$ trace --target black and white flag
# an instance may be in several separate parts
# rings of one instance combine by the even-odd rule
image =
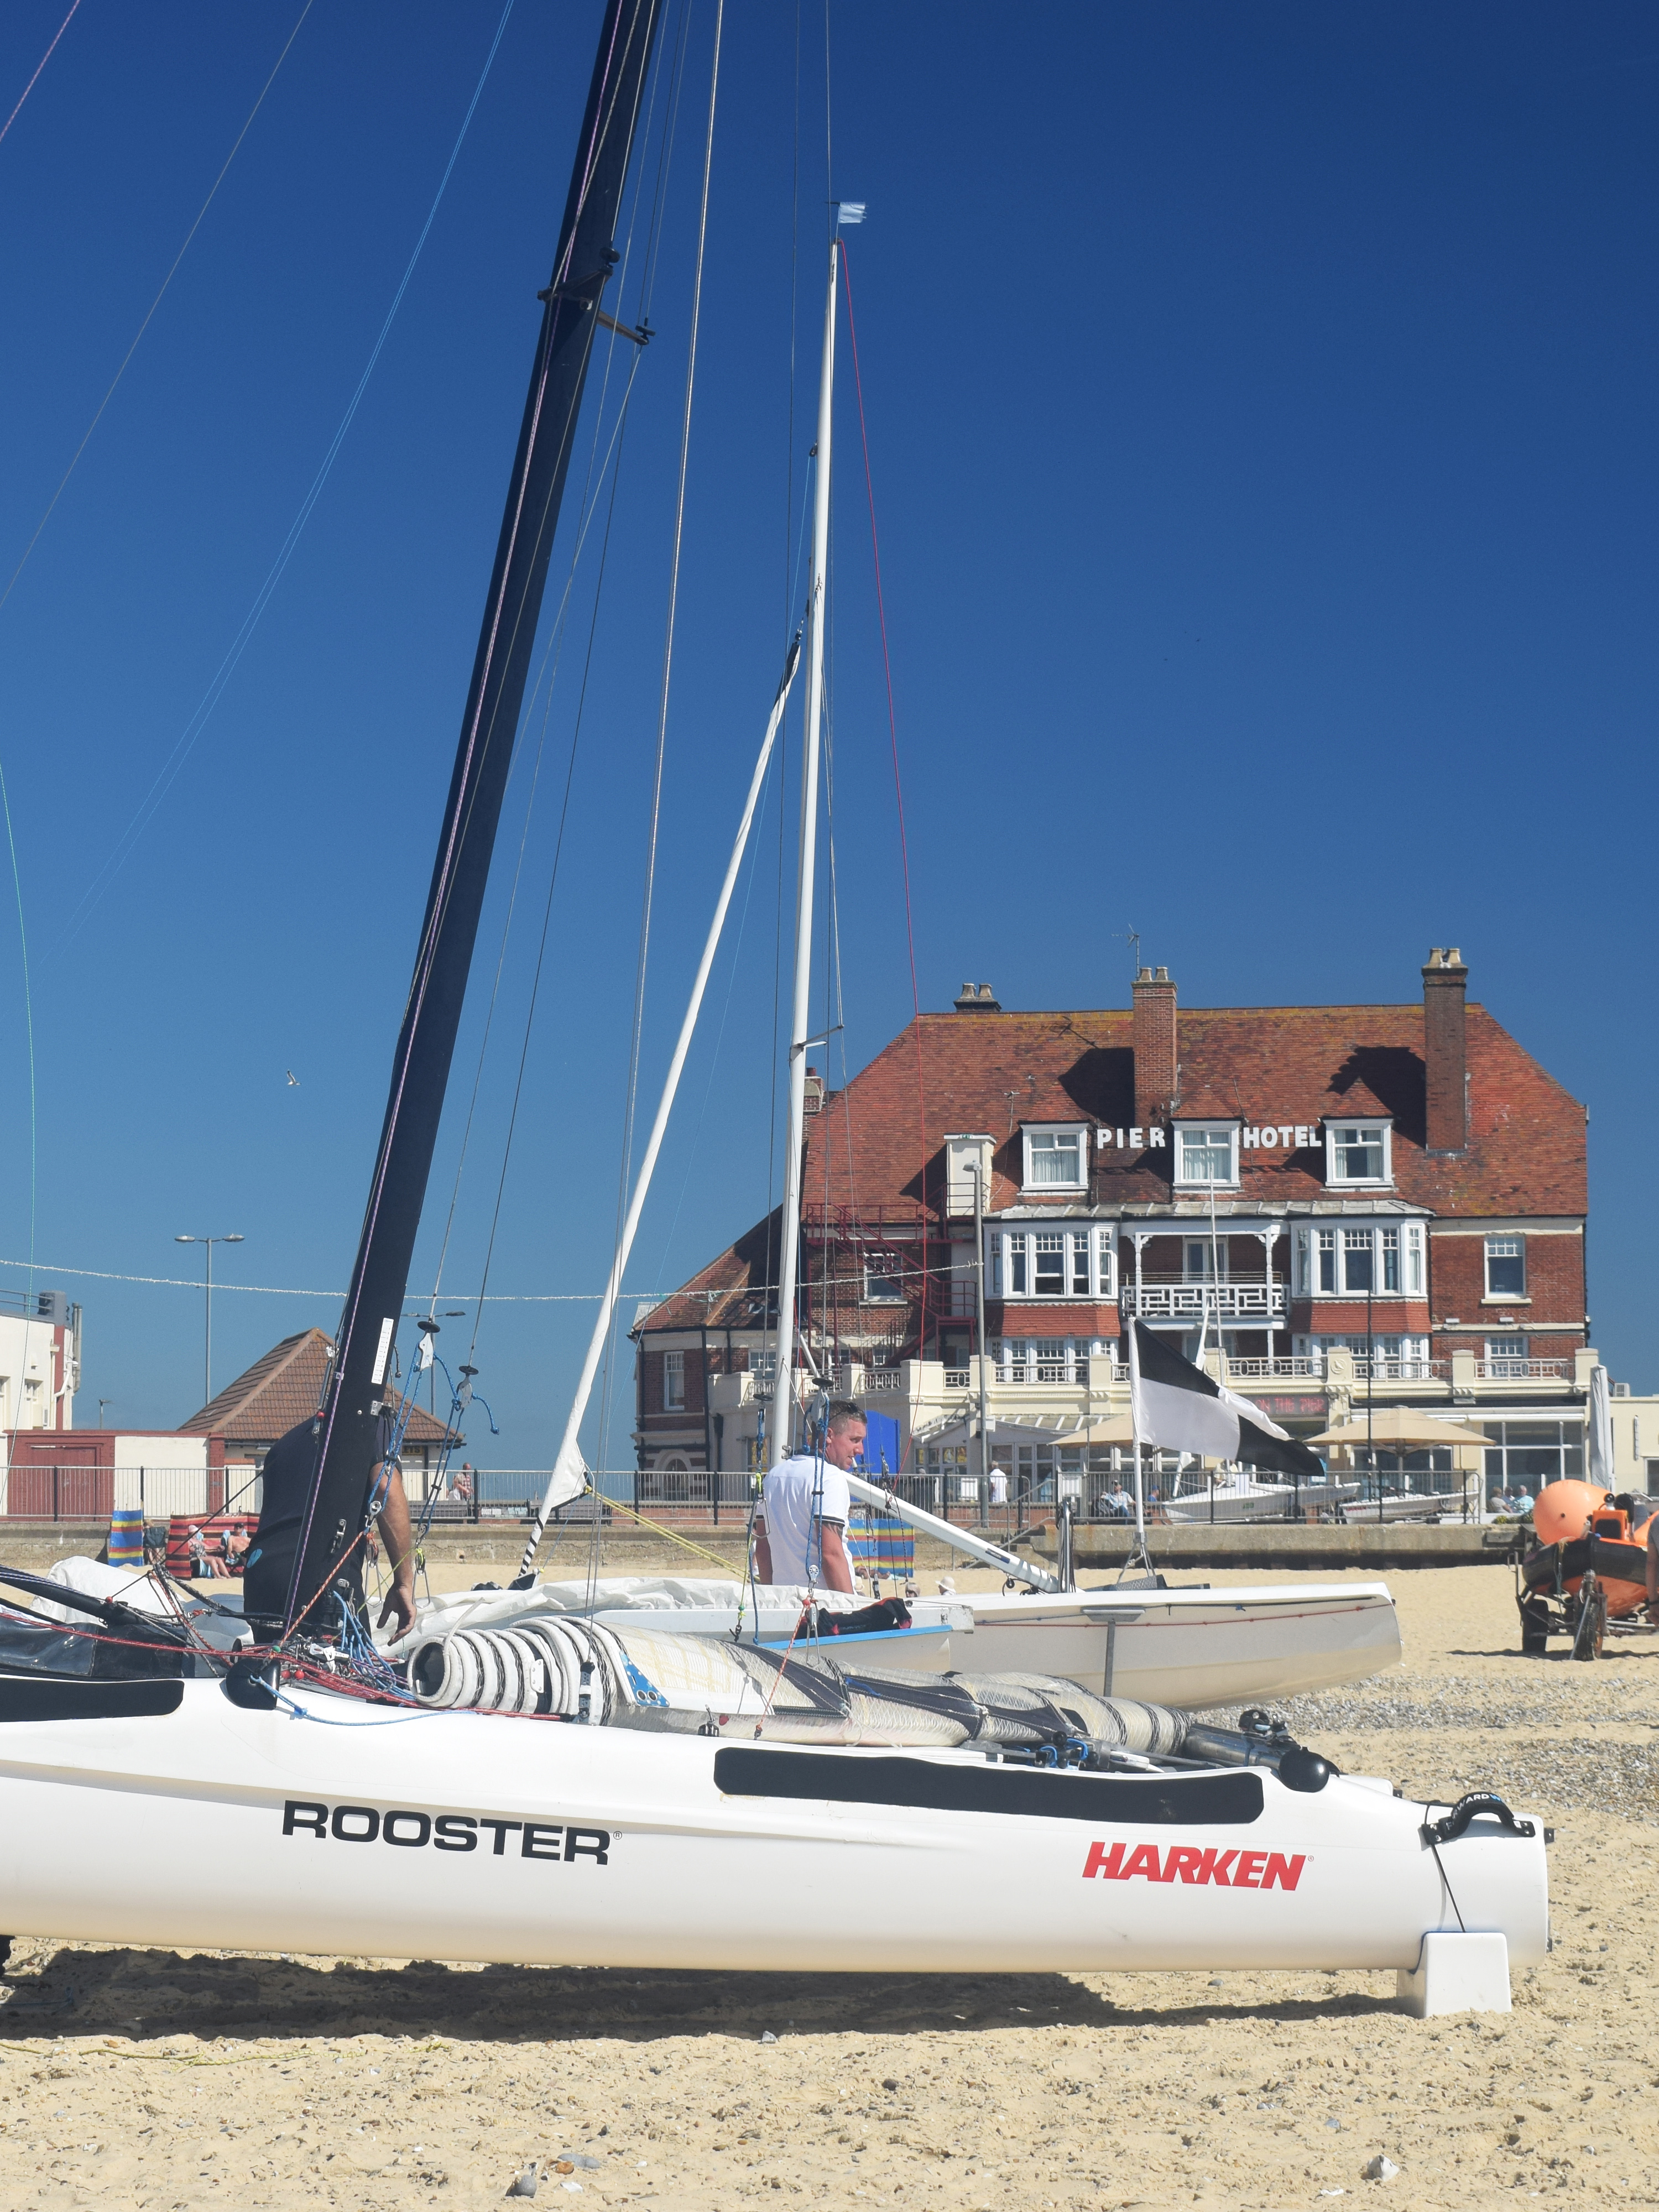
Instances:
[[[1326,1470],[1316,1455],[1271,1422],[1257,1406],[1221,1386],[1137,1319],[1132,1322],[1130,1343],[1131,1395],[1136,1436],[1139,1442],[1177,1451],[1231,1461],[1307,1480],[1322,1479]]]

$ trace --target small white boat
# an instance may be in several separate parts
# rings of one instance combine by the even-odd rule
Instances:
[[[1064,1675],[1096,1694],[1125,1696],[1187,1711],[1282,1698],[1362,1679],[1401,1663],[1401,1650],[1396,1607],[1385,1583],[1377,1582],[1210,1589],[1105,1588],[1059,1595],[976,1594],[970,1598],[975,1620],[974,1665],[994,1672],[1030,1669]]]
[[[909,1600],[910,1629],[831,1639],[803,1630],[804,1590],[759,1588],[720,1579],[632,1577],[543,1583],[526,1591],[475,1591],[437,1597],[423,1604],[399,1655],[432,1637],[548,1617],[588,1616],[613,1629],[647,1624],[652,1631],[855,1653],[858,1663],[889,1669],[1031,1673],[1065,1677],[1096,1695],[1119,1695],[1188,1711],[1229,1704],[1244,1705],[1361,1679],[1400,1663],[1401,1649],[1395,1602],[1384,1582],[1169,1589],[1128,1585],[1065,1593],[975,1592]],[[845,1613],[863,1601],[838,1593],[816,1594],[813,1615]]]

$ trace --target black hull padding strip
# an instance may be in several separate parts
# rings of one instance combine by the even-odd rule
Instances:
[[[1562,1570],[1564,1581],[1577,1579],[1589,1568],[1603,1579],[1640,1584],[1644,1582],[1646,1547],[1595,1537],[1571,1540],[1563,1548]],[[1553,1588],[1555,1571],[1555,1547],[1543,1546],[1534,1551],[1522,1564],[1522,1580],[1528,1589],[1544,1590]]]
[[[840,1757],[831,1753],[727,1746],[714,1753],[715,1786],[727,1795],[1079,1820],[1121,1826],[1237,1826],[1252,1823],[1262,1814],[1264,1797],[1261,1774],[1251,1771],[1188,1776],[1104,1777],[988,1765],[981,1769],[904,1758]]]
[[[177,1711],[184,1698],[180,1680],[87,1680],[22,1677],[0,1674],[0,1723],[161,1717]]]

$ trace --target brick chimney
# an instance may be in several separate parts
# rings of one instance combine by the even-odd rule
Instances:
[[[1176,987],[1170,979],[1167,968],[1139,968],[1133,986],[1133,1036],[1134,1077],[1134,1112],[1136,1123],[1146,1128],[1164,1120],[1176,1096],[1177,1075],[1176,1050]]]
[[[1424,989],[1424,1043],[1426,1075],[1426,1148],[1430,1152],[1458,1153],[1465,1150],[1468,1138],[1466,1022],[1467,968],[1455,948],[1433,948],[1422,973]]]

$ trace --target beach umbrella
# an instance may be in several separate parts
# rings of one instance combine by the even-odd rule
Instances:
[[[1443,1447],[1456,1444],[1487,1445],[1490,1441],[1483,1433],[1414,1408],[1396,1406],[1378,1409],[1369,1419],[1361,1414],[1308,1439],[1311,1444],[1375,1445],[1389,1449]]]

